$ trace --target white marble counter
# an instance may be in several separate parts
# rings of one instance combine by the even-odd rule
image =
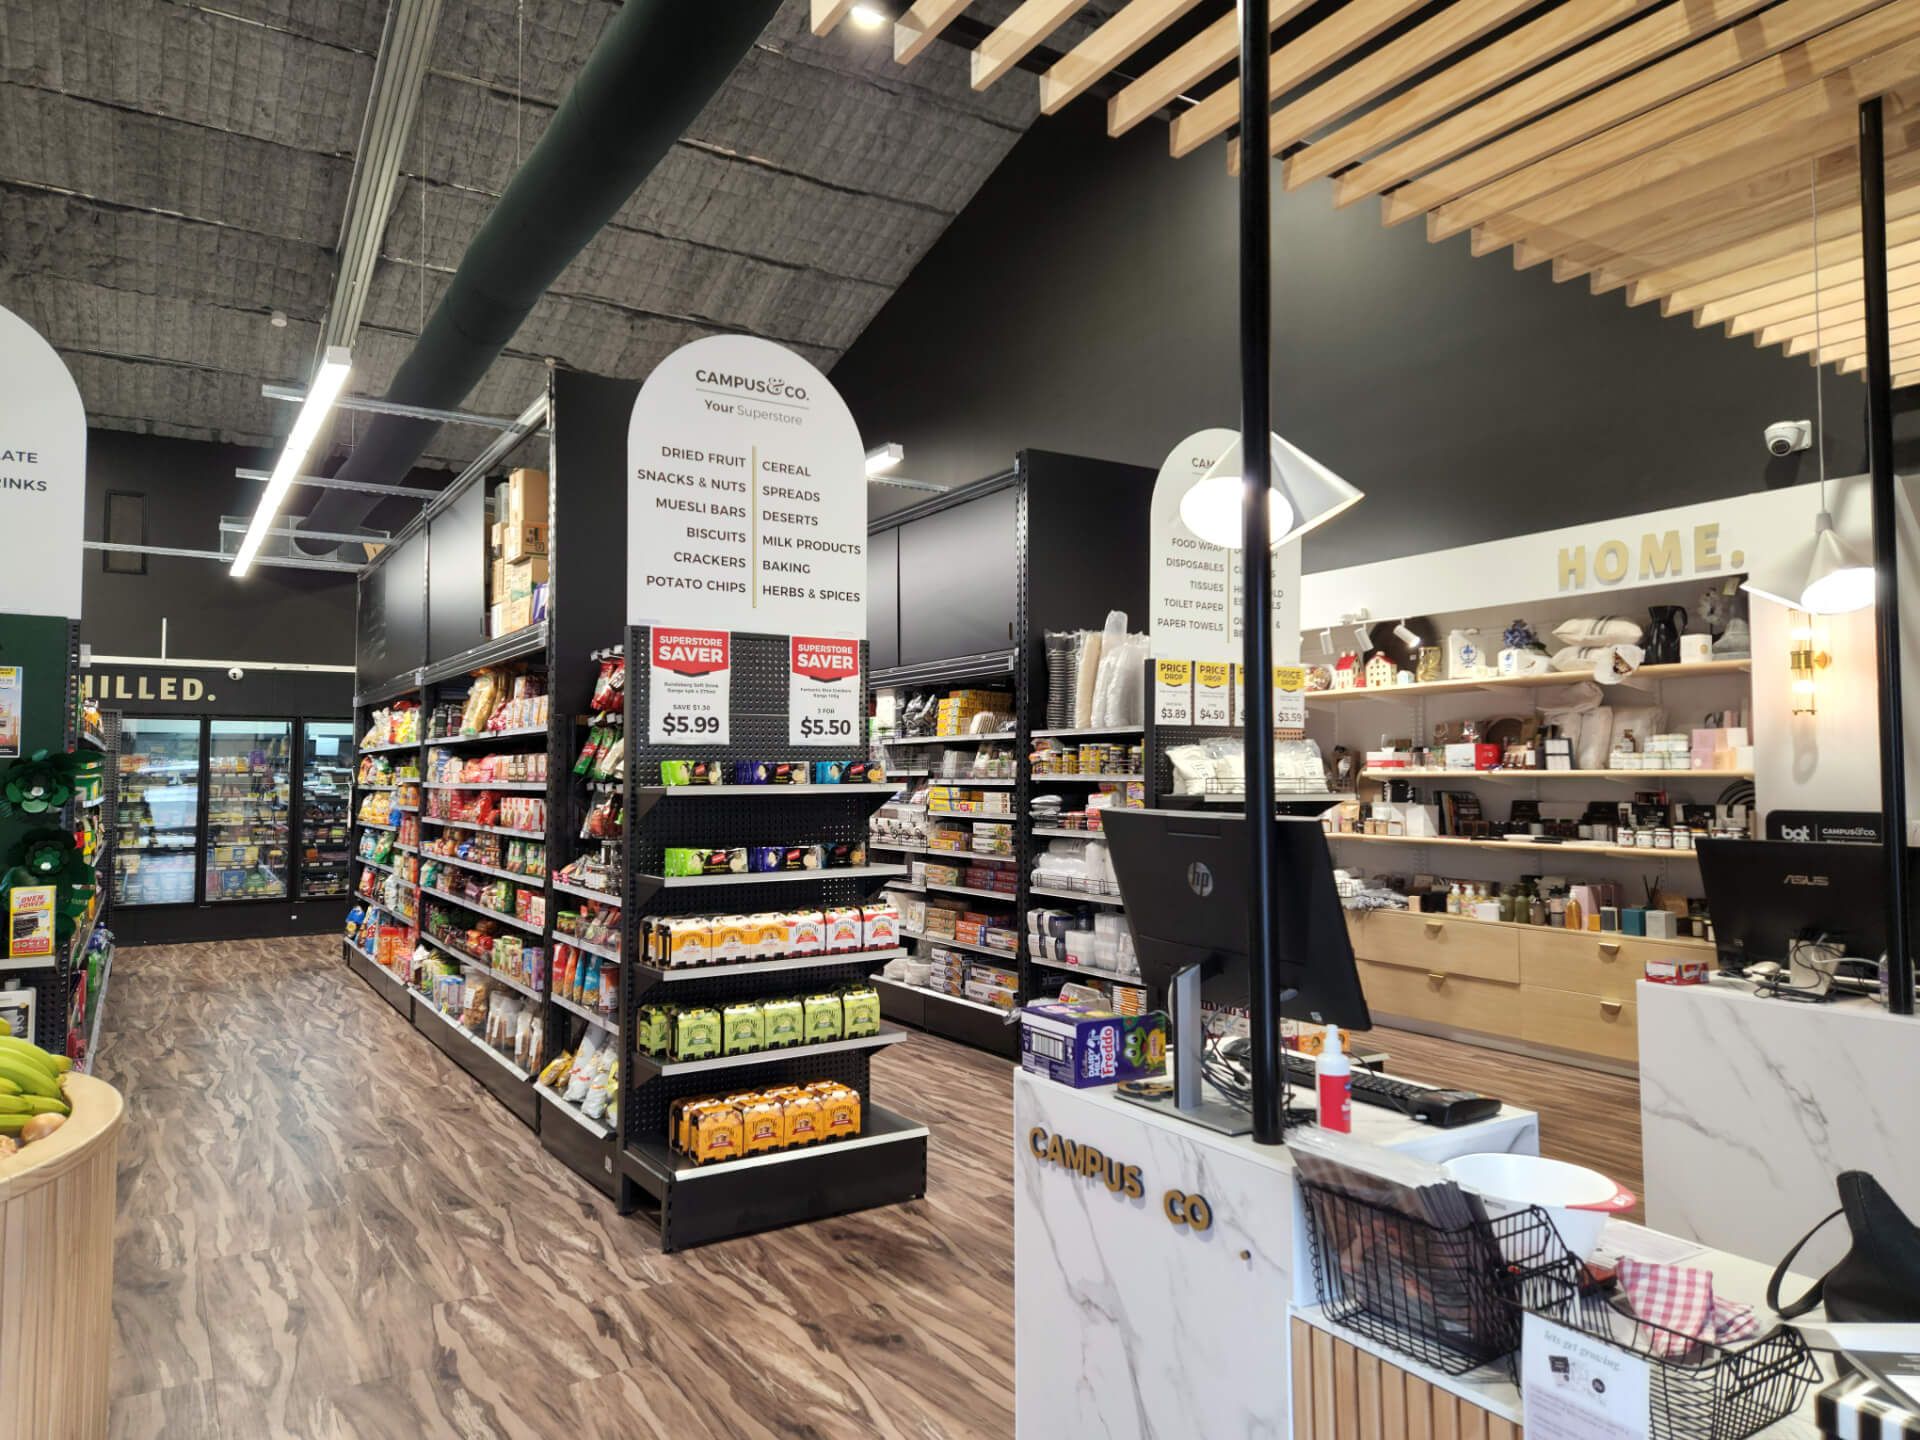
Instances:
[[[1745,984],[1716,983],[1685,988],[1640,982],[1637,998],[1645,1192],[1649,1225],[1724,1251],[1776,1262],[1809,1228],[1837,1207],[1835,1180],[1840,1171],[1857,1168],[1871,1171],[1910,1215],[1920,1217],[1920,1021],[1891,1016],[1868,1000],[1818,1005],[1755,996]],[[1820,1275],[1842,1256],[1848,1243],[1845,1223],[1837,1220],[1796,1260],[1796,1269]]]
[[[1148,1437],[1286,1436],[1290,1429],[1288,1316],[1293,1305],[1314,1303],[1289,1155],[1284,1149],[1231,1138],[1122,1102],[1107,1088],[1078,1091],[1019,1072],[1015,1078],[1017,1434],[1025,1440],[1144,1440]],[[1538,1153],[1537,1117],[1511,1108],[1478,1125],[1438,1131],[1373,1106],[1354,1105],[1355,1136],[1434,1159],[1487,1150]],[[1055,1136],[1137,1170],[1135,1196],[1111,1192],[1102,1176],[1082,1177],[1044,1157]],[[1204,1196],[1212,1219],[1205,1231],[1172,1221],[1166,1212],[1169,1197]]]

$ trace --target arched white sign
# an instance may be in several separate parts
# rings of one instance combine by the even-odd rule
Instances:
[[[627,613],[630,623],[859,639],[866,637],[866,483],[863,446],[849,409],[824,375],[800,356],[766,340],[718,335],[692,342],[672,354],[650,374],[634,404],[629,427],[629,556]]]
[[[66,366],[50,344],[13,312],[0,306],[0,534],[7,538],[8,552],[0,568],[0,613],[51,616],[76,620],[81,616],[86,475],[86,416],[80,394]]]

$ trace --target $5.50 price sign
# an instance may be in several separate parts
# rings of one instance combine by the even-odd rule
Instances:
[[[789,712],[791,744],[798,746],[847,747],[861,743],[864,696],[857,640],[796,636],[790,638]]]
[[[650,637],[649,744],[725,745],[729,739],[731,633],[655,626]]]

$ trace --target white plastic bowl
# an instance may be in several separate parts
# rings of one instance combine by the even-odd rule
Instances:
[[[1530,1155],[1495,1153],[1465,1155],[1443,1163],[1447,1172],[1459,1185],[1484,1197],[1491,1214],[1505,1214],[1534,1204],[1544,1209],[1570,1251],[1579,1259],[1586,1260],[1596,1247],[1607,1216],[1629,1210],[1637,1201],[1633,1194],[1599,1172],[1565,1162]]]

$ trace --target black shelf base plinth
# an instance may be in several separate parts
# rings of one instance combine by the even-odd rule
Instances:
[[[620,1210],[650,1220],[660,1229],[662,1250],[668,1252],[921,1198],[926,1192],[927,1134],[923,1126],[884,1109],[869,1106],[863,1136],[805,1150],[693,1168],[658,1142],[631,1143],[620,1158]]]
[[[411,1020],[413,1012],[412,993],[402,981],[350,943],[345,944],[349,968],[355,973],[377,994],[391,1005],[404,1019]]]
[[[896,1023],[911,1026],[1015,1062],[1020,1056],[1020,1032],[1018,1026],[1006,1024],[1002,1017],[966,1004],[956,1003],[939,992],[902,984],[879,985],[882,1018]]]
[[[535,1099],[540,1111],[539,1132],[543,1147],[582,1179],[612,1199],[620,1200],[621,1187],[615,1157],[615,1140],[598,1138],[575,1120],[539,1095],[536,1090]]]
[[[537,1111],[536,1097],[531,1083],[520,1079],[502,1065],[479,1051],[484,1047],[449,1018],[442,1015],[424,999],[415,1004],[412,1017],[414,1026],[528,1127],[535,1127]]]

